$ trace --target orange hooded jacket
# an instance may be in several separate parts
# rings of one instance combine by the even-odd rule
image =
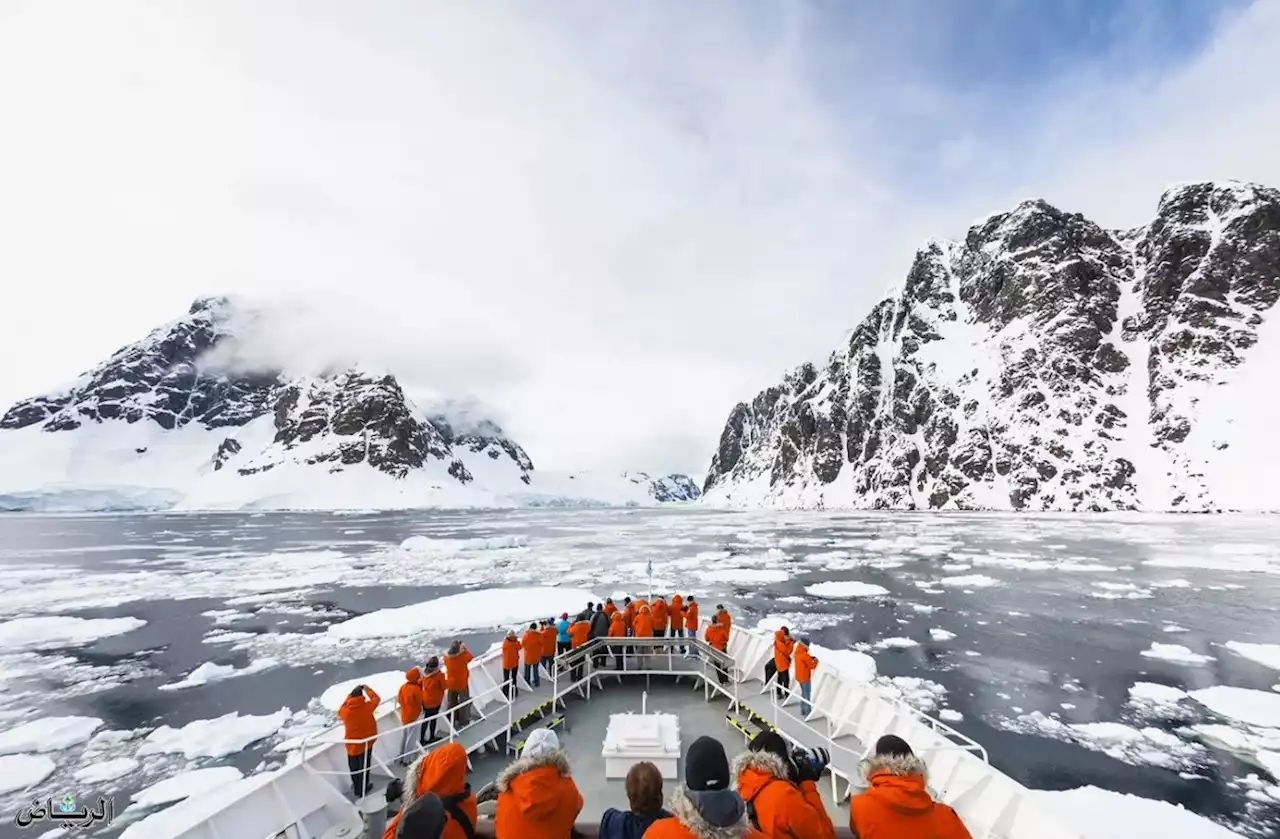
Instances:
[[[469,664],[473,657],[469,649],[463,648],[455,655],[445,655],[444,659],[446,671],[446,688],[453,692],[462,692],[467,690],[469,686]]]
[[[715,649],[727,653],[728,634],[726,629],[721,624],[710,624],[705,631],[705,641]]]
[[[442,799],[453,797],[459,799],[456,806],[470,819],[473,829],[477,823],[477,800],[466,781],[467,759],[465,749],[458,743],[449,743],[439,747],[413,764],[407,772],[404,783],[405,791],[401,810],[388,825],[381,839],[397,839],[396,834],[403,813],[419,797],[433,793]],[[461,826],[450,816],[439,839],[466,839],[466,834]]]
[[[422,680],[422,689],[423,705],[425,709],[439,709],[443,704],[445,689],[445,674],[437,667],[425,675]]]
[[[646,638],[653,637],[654,631],[654,619],[649,607],[645,606],[640,608],[633,624],[633,636],[639,638]]]
[[[684,625],[684,601],[681,595],[677,594],[672,597],[669,606],[669,624],[671,629],[683,629]]]
[[[523,653],[523,661],[526,666],[535,666],[540,663],[542,656],[542,638],[539,632],[533,628],[525,632],[521,640],[521,645]]]
[[[695,602],[689,602],[685,608],[685,627],[688,632],[692,633],[696,633],[699,625],[699,605]]]
[[[774,660],[778,673],[789,672],[791,667],[791,658],[795,643],[794,639],[784,633],[780,629],[775,632],[774,651]]]
[[[604,611],[611,621],[615,613],[619,611],[617,606],[610,600],[604,604]]]
[[[499,792],[495,824],[495,839],[568,839],[583,805],[583,798],[571,776],[567,756],[559,750],[519,759],[501,772],[494,783]]]
[[[661,599],[657,599],[654,603],[651,608],[653,619],[653,623],[655,630],[659,630],[666,631],[669,619],[669,611],[666,602]]]
[[[348,696],[338,711],[338,717],[344,724],[344,740],[361,740],[376,737],[378,730],[375,714],[381,700],[378,694],[372,689],[366,686],[365,693],[358,697]],[[347,753],[352,756],[360,755],[373,746],[373,739],[363,743],[348,743],[346,747]]]
[[[761,832],[768,837],[803,837],[807,839],[835,839],[834,825],[825,808],[815,782],[810,780],[795,784],[789,780],[789,768],[780,756],[768,751],[747,751],[737,756],[732,764],[731,775],[737,778],[738,790],[744,800],[753,805]],[[867,839],[865,835],[859,834],[860,839]]]
[[[502,664],[504,669],[511,670],[518,669],[520,662],[521,643],[513,636],[508,636],[504,638],[502,645]]]
[[[542,646],[542,655],[545,657],[555,657],[557,650],[557,631],[555,625],[548,625],[541,630]]]
[[[719,622],[724,628],[727,636],[731,633],[732,623],[732,618],[727,609],[721,608],[717,613],[717,615]]]
[[[626,637],[626,624],[624,615],[619,611],[615,611],[611,621],[608,636],[612,638],[619,637]]]
[[[813,670],[818,666],[818,660],[810,654],[807,645],[798,642],[795,647],[795,681],[802,684],[811,682]]]
[[[407,670],[405,675],[406,681],[400,688],[398,692],[399,713],[401,725],[409,724],[421,716],[424,704],[421,680],[421,671],[417,666]]]
[[[578,621],[571,625],[569,630],[572,642],[571,648],[575,649],[586,644],[590,637],[590,632],[591,624],[587,621]]]
[[[863,770],[870,784],[869,790],[851,798],[850,827],[860,839],[894,839],[898,837],[927,836],[939,839],[971,839],[971,834],[951,806],[933,801],[926,788],[924,761],[913,755],[877,755],[866,761]]]
[[[707,822],[683,790],[678,790],[669,800],[667,805],[672,815],[654,822],[643,835],[643,839],[707,839],[712,836],[718,839],[768,839],[764,834],[753,829],[745,815],[737,824],[726,827],[714,826]]]

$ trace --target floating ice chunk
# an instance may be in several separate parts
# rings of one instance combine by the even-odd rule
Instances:
[[[1189,648],[1181,645],[1165,644],[1153,642],[1150,649],[1144,651],[1140,654],[1146,657],[1167,661],[1180,664],[1195,665],[1203,664],[1213,660],[1213,657],[1192,652]]]
[[[1187,628],[1174,624],[1169,624],[1162,627],[1162,631],[1166,633],[1179,633],[1188,631]]]
[[[380,610],[329,626],[327,630],[332,637],[344,639],[360,639],[384,637],[400,638],[419,633],[445,634],[456,631],[499,627],[512,624],[523,624],[541,617],[578,612],[589,602],[602,600],[590,590],[558,587],[524,587],[520,588],[498,588],[464,592],[403,607]]]
[[[877,667],[874,657],[855,650],[837,650],[814,644],[810,646],[812,654],[819,660],[819,667],[829,667],[842,676],[854,682],[863,683],[873,681],[877,675]]]
[[[756,625],[756,629],[772,632],[776,631],[784,626],[788,627],[794,635],[839,624],[846,616],[813,612],[786,612],[784,613],[772,613],[760,619]]]
[[[1191,583],[1185,579],[1181,578],[1172,579],[1155,582],[1150,585],[1154,588],[1158,588],[1162,589],[1167,588],[1187,589],[1192,587]]]
[[[94,619],[60,616],[41,616],[20,618],[0,623],[0,651],[44,649],[86,645],[101,639],[126,633],[144,626],[146,621],[133,617]]]
[[[874,644],[874,648],[879,650],[892,649],[904,649],[918,646],[918,642],[908,638],[899,637],[884,638]]]
[[[938,712],[938,718],[944,722],[951,723],[959,722],[963,721],[963,715],[961,712],[950,709],[943,709]]]
[[[405,551],[425,553],[444,554],[466,551],[498,550],[524,548],[529,544],[527,536],[520,534],[508,534],[506,535],[459,540],[453,539],[439,539],[426,536],[416,536],[405,539],[400,546]]]
[[[219,630],[212,630],[202,639],[202,643],[208,644],[231,643],[252,639],[257,637],[256,633]]]
[[[1266,691],[1220,685],[1190,692],[1190,697],[1220,716],[1254,726],[1275,728],[1280,727],[1280,695]]]
[[[935,641],[940,642],[951,640],[955,638],[955,634],[947,630],[939,628],[932,628],[930,631],[931,639]]]
[[[780,569],[745,568],[720,568],[699,573],[697,577],[708,582],[737,583],[748,584],[786,582],[791,576],[786,570]]]
[[[231,766],[217,766],[184,772],[140,790],[131,796],[133,803],[139,806],[149,808],[178,801],[207,792],[212,789],[241,779],[245,775],[238,769]]]
[[[939,607],[924,604],[913,603],[909,604],[910,608],[917,612],[925,614],[930,614],[938,609]]]
[[[54,772],[56,765],[51,759],[43,755],[16,754],[0,756],[0,794],[31,788],[45,779]]]
[[[857,581],[828,581],[807,586],[805,590],[808,594],[819,597],[831,599],[870,597],[882,596],[889,594],[888,590],[881,586]]]
[[[987,575],[976,574],[978,575],[967,575],[945,578],[937,581],[938,584],[949,587],[958,588],[983,588],[1001,585],[1000,581]]]
[[[1178,688],[1150,682],[1137,682],[1129,688],[1129,705],[1144,705],[1175,704],[1188,696],[1187,692]]]
[[[16,754],[23,752],[54,752],[87,742],[98,728],[103,727],[104,721],[96,717],[66,716],[39,718],[0,733],[0,755]]]
[[[167,691],[181,690],[227,679],[257,673],[278,666],[280,662],[271,658],[262,658],[254,660],[244,668],[237,668],[232,665],[220,665],[213,662],[205,662],[195,669],[180,681],[160,686],[158,690]]]
[[[145,731],[143,728],[136,730],[105,730],[97,732],[89,741],[86,748],[90,750],[107,749],[127,742]]]
[[[1199,766],[1205,759],[1205,751],[1201,745],[1185,742],[1170,733],[1154,727],[1137,728],[1117,722],[1099,722],[1068,724],[1037,711],[1019,716],[1003,725],[1010,730],[1073,742],[1083,747],[1104,753],[1118,760],[1135,765],[1153,765],[1165,768],[1183,768]]]
[[[319,698],[319,704],[326,709],[336,713],[346,698],[357,685],[363,684],[373,689],[384,702],[394,700],[400,687],[404,682],[404,670],[379,672],[365,677],[348,680],[334,685],[324,691]]]
[[[99,784],[115,780],[134,772],[141,765],[137,760],[126,757],[121,757],[92,764],[75,772],[74,776],[77,781],[86,784]]]
[[[234,712],[212,719],[196,720],[180,728],[163,726],[149,734],[138,750],[138,756],[165,753],[179,753],[190,759],[201,757],[219,758],[236,753],[253,743],[271,736],[283,726],[292,714],[287,707],[272,714],[264,715],[244,715]]]
[[[1270,668],[1280,670],[1280,644],[1261,644],[1230,641],[1222,646],[1235,653]]]
[[[1204,817],[1170,803],[1111,791],[1090,786],[1064,791],[1032,791],[1031,795],[1043,802],[1062,818],[1091,839],[1132,839],[1137,836],[1165,836],[1180,839],[1239,839],[1238,835]]]
[[[971,564],[961,563],[951,563],[940,566],[943,571],[948,574],[955,573],[959,573],[970,570],[974,567]]]

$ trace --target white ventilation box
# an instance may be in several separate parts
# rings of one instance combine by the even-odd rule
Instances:
[[[610,717],[602,751],[607,779],[624,778],[632,766],[639,761],[648,761],[655,764],[665,779],[677,779],[680,750],[679,720],[675,714],[615,714]]]

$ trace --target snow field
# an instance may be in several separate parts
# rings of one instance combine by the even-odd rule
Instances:
[[[404,607],[380,610],[329,626],[328,633],[334,637],[346,640],[431,633],[439,635],[470,629],[495,628],[513,624],[525,624],[541,617],[558,616],[565,612],[576,614],[589,602],[598,602],[603,599],[587,589],[549,587],[525,587],[464,592]]]
[[[145,625],[145,621],[136,618],[88,619],[73,617],[46,616],[18,618],[0,623],[0,651],[34,650],[86,645],[102,639],[126,633]]]
[[[291,713],[286,707],[267,715],[244,715],[234,712],[212,719],[195,720],[179,728],[161,726],[147,736],[138,749],[137,756],[170,753],[180,754],[189,760],[199,758],[220,758],[237,753],[251,744],[267,738],[278,731],[290,719]]]

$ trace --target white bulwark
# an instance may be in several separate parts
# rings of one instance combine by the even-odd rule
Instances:
[[[664,779],[678,779],[678,761],[681,749],[678,716],[671,714],[645,713],[641,714],[615,714],[610,717],[602,751],[605,762],[606,779],[625,778],[630,768],[638,761],[648,761],[656,765]]]

